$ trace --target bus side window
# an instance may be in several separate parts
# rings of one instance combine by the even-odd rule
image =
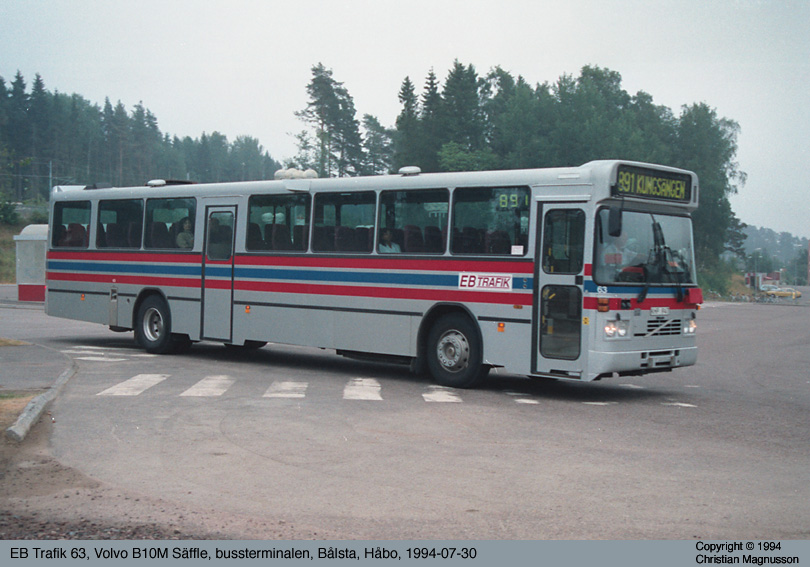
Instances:
[[[527,253],[529,222],[529,189],[525,187],[503,187],[477,188],[457,188],[453,195],[453,223],[451,239],[451,252],[455,254],[506,255],[522,256]]]
[[[196,198],[162,198],[160,199],[148,199],[146,207],[146,230],[144,234],[144,246],[148,249],[162,249],[193,248],[194,246],[196,228],[193,223],[196,216]],[[193,234],[190,239],[180,233],[189,231]]]
[[[382,253],[411,253],[442,254],[446,251],[447,224],[449,208],[449,191],[445,189],[429,189],[427,190],[397,191],[386,191],[381,194],[380,205],[380,233],[377,252]]]
[[[372,249],[373,230],[375,226],[376,194],[370,191],[351,193],[321,193],[315,196],[313,242],[313,250],[317,252],[331,252],[370,253]]]
[[[290,252],[305,252],[308,247],[308,233],[311,196],[307,194],[295,194],[293,195],[255,195],[250,197],[248,203],[248,223],[245,247],[249,251],[263,251],[268,250]]]
[[[100,201],[97,219],[96,248],[140,248],[140,237],[129,239],[130,226],[135,225],[139,227],[143,225],[143,201],[139,199],[131,199],[127,200],[120,200]]]
[[[89,232],[91,216],[91,203],[87,200],[77,202],[59,202],[55,204],[53,213],[51,243],[53,247],[87,248],[89,243]]]

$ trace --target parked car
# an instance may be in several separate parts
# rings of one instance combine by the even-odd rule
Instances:
[[[765,290],[766,295],[770,297],[775,297],[796,299],[802,296],[801,292],[792,288],[784,287],[786,288],[780,288]]]

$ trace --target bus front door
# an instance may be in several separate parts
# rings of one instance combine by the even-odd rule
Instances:
[[[537,340],[533,356],[535,373],[581,379],[586,354],[583,343],[583,312],[584,248],[586,214],[577,204],[541,203],[538,207],[538,219],[543,219],[537,236],[536,280],[537,284],[535,318]]]
[[[206,222],[205,245],[203,261],[203,273],[202,338],[226,342],[231,342],[232,336],[234,257],[234,238],[236,218],[236,207],[211,206],[206,209]]]

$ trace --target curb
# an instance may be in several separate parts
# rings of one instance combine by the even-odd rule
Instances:
[[[72,376],[76,373],[77,369],[76,362],[69,358],[70,364],[58,377],[51,388],[46,392],[37,396],[30,401],[24,409],[14,424],[6,429],[6,437],[17,442],[22,442],[32,426],[37,422],[48,404],[58,395]]]

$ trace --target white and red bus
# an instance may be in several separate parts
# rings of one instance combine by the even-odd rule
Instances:
[[[260,347],[269,342],[333,349],[347,356],[377,356],[410,363],[415,370],[428,370],[437,383],[457,387],[474,386],[492,367],[514,374],[584,381],[670,370],[696,363],[696,312],[703,298],[696,282],[691,217],[699,199],[696,174],[669,167],[622,161],[597,161],[571,168],[425,174],[407,167],[399,175],[322,179],[299,179],[194,185],[153,182],[143,187],[78,189],[52,193],[45,310],[50,315],[105,324],[115,331],[134,330],[136,341],[151,353],[184,350],[196,341],[218,341],[232,346]]]

